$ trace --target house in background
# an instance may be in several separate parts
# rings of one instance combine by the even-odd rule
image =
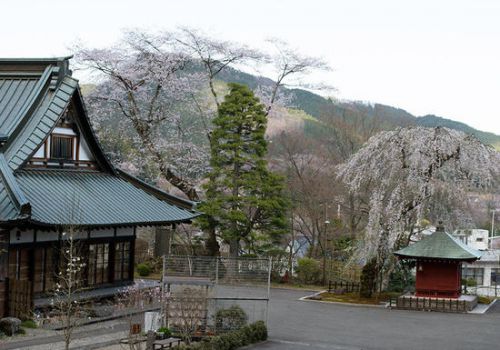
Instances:
[[[64,231],[71,227],[77,228],[80,245],[86,265],[81,282],[88,289],[122,285],[133,281],[134,247],[137,226],[162,226],[188,222],[197,215],[192,202],[172,196],[137,179],[113,167],[104,154],[95,136],[86,113],[78,83],[71,75],[68,58],[44,59],[0,59],[0,316],[9,314],[9,294],[15,296],[14,281],[28,281],[30,296],[44,295],[53,289],[56,273],[60,265],[60,249]]]
[[[470,292],[475,292],[480,295],[496,296],[500,294],[500,250],[495,248],[494,240],[489,235],[489,231],[481,229],[464,229],[455,231],[453,235],[468,246],[475,249],[482,251],[482,255],[480,259],[473,264],[464,264],[462,268],[462,279],[468,281],[468,288]]]

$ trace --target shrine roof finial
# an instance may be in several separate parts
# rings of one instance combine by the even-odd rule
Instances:
[[[442,220],[440,220],[439,219],[438,224],[436,227],[436,232],[445,232],[445,230],[444,225]]]

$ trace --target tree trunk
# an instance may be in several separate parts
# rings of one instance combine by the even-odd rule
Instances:
[[[229,254],[231,258],[237,258],[239,255],[239,247],[240,249],[239,239],[231,239],[229,243]]]
[[[209,219],[209,227],[205,229],[205,231],[208,235],[208,237],[205,243],[205,247],[209,256],[219,256],[220,254],[220,247],[217,241],[216,234],[216,223]]]

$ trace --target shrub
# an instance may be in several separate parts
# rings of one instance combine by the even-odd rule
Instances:
[[[490,304],[494,299],[494,298],[483,296],[479,296],[478,299],[478,303],[481,304]]]
[[[319,262],[314,259],[305,257],[298,260],[297,272],[299,280],[303,283],[310,283],[312,284],[317,282],[319,278],[320,274],[320,267]]]
[[[26,320],[21,323],[21,327],[28,328],[33,328],[31,329],[37,328],[37,324],[32,320]]]
[[[259,321],[252,324],[245,326],[239,330],[233,331],[219,336],[215,336],[198,343],[194,343],[190,345],[184,345],[179,348],[182,350],[234,350],[240,347],[266,340],[267,338],[267,327],[263,321]]]
[[[172,334],[171,330],[169,328],[165,327],[160,327],[157,331],[157,333],[163,333],[165,337],[170,337]]]
[[[360,296],[366,298],[371,298],[372,294],[375,289],[375,285],[377,273],[377,263],[376,258],[372,258],[363,268],[361,273],[360,282]]]
[[[475,279],[471,278],[470,278],[466,280],[466,285],[469,287],[473,287],[477,286],[477,283]]]
[[[216,321],[216,327],[217,331],[232,331],[237,330],[241,328],[246,325],[248,318],[246,314],[240,306],[234,305],[227,309],[219,309],[216,313],[215,317]]]
[[[137,270],[138,274],[142,277],[146,277],[146,276],[150,275],[151,271],[151,268],[146,264],[142,263],[137,265]]]

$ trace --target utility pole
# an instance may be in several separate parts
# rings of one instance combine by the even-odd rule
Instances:
[[[492,209],[492,213],[491,228],[491,237],[494,237],[494,227],[495,217],[496,209]]]

